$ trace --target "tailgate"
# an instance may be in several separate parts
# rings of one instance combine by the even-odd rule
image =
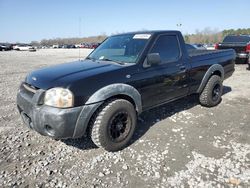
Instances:
[[[218,49],[234,49],[236,52],[237,53],[245,52],[246,50],[246,48],[247,44],[245,43],[222,43],[218,45]]]

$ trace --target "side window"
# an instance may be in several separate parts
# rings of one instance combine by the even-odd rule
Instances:
[[[164,36],[160,36],[155,43],[150,53],[159,53],[159,54],[161,58],[162,63],[165,63],[170,62],[176,60],[178,60],[180,56],[179,42],[178,41],[177,36],[173,35],[162,35]]]

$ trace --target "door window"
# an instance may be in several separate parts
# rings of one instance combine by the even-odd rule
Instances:
[[[159,54],[161,58],[162,63],[172,62],[178,60],[180,56],[180,52],[179,43],[177,37],[178,36],[172,35],[161,35],[156,41],[150,53],[159,53]]]

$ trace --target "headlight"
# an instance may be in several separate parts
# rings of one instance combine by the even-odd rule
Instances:
[[[46,105],[55,107],[60,108],[66,108],[73,107],[73,97],[74,99],[72,92],[70,90],[62,88],[53,88],[46,91],[44,100],[44,104]]]

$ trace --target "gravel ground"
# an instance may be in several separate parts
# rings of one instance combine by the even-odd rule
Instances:
[[[222,102],[219,106],[212,108],[205,108],[200,106],[196,96],[190,96],[172,103],[157,108],[144,113],[140,116],[136,133],[130,146],[119,152],[110,153],[96,147],[86,138],[74,140],[57,141],[40,135],[23,125],[16,108],[15,99],[19,84],[28,72],[38,68],[79,59],[79,50],[50,49],[52,50],[40,50],[36,52],[21,52],[13,51],[0,53],[0,179],[0,187],[7,187],[131,187],[250,187],[250,84],[249,80],[250,74],[245,65],[236,65],[236,70],[233,76],[224,82],[224,93]],[[83,57],[91,51],[81,50],[80,55]]]

